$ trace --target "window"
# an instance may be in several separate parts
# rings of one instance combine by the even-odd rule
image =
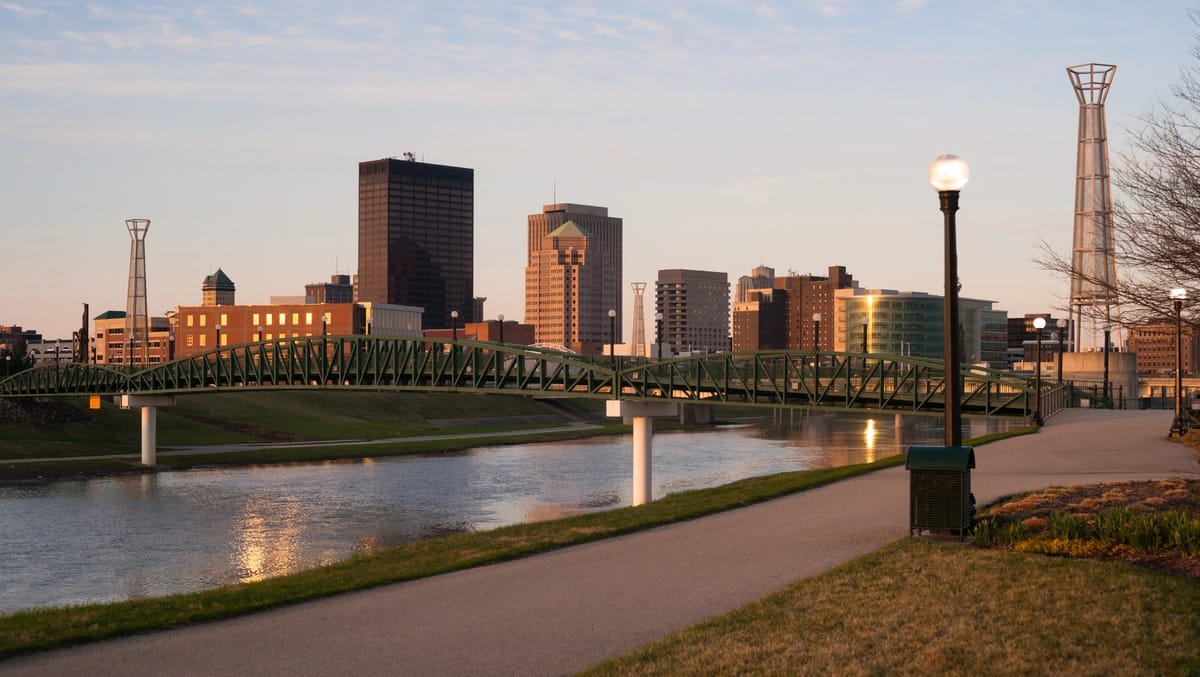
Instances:
[[[200,334],[199,337],[199,346],[201,347],[205,347],[206,345],[206,335],[204,334]]]
[[[267,326],[272,326],[274,317],[272,314],[268,313],[265,316]]]
[[[206,326],[206,322],[207,316],[205,315],[200,315],[199,318],[199,326],[203,327]]]
[[[220,316],[220,324],[225,327],[227,328],[228,324],[227,314],[223,313]]]
[[[296,312],[292,314],[292,324],[294,325],[298,325],[299,323],[299,314],[300,313]]]
[[[278,315],[278,325],[282,326],[286,325],[286,313],[280,312]]]
[[[260,323],[260,314],[255,312],[252,316],[252,324],[255,325],[259,325]]]
[[[186,326],[191,327],[195,326],[194,325],[194,316],[190,314],[186,316]]]
[[[225,347],[228,343],[228,334],[222,334],[220,338],[220,345]]]
[[[305,314],[305,324],[308,325],[312,325],[313,321],[313,315],[310,311]]]
[[[186,335],[186,345],[191,348],[194,344],[194,335],[190,333]]]

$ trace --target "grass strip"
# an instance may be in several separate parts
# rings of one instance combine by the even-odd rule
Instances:
[[[687,520],[822,486],[842,479],[903,464],[903,454],[869,463],[748,478],[716,487],[676,493],[637,508],[629,507],[541,522],[513,525],[483,532],[464,533],[415,542],[290,575],[199,592],[119,602],[21,611],[0,617],[0,659],[34,651],[214,620],[386,584],[416,579],[520,557]],[[1035,431],[1036,427],[1005,433],[1004,437]]]
[[[590,670],[589,675],[761,674],[1196,674],[1200,667],[1199,582],[1117,562],[1055,558],[1004,551],[983,550],[960,544],[919,539],[905,539],[818,576],[799,581],[781,592],[648,645]]]

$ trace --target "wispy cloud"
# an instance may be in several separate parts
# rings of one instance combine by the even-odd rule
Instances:
[[[30,7],[14,3],[6,2],[0,2],[0,9],[17,14],[28,17],[38,16],[48,14],[45,10]]]

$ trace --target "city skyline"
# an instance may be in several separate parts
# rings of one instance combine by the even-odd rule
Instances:
[[[790,4],[722,2],[644,7],[631,3],[493,8],[454,3],[340,10],[259,3],[234,7],[0,2],[0,88],[7,101],[0,128],[0,208],[10,255],[0,279],[0,324],[18,324],[51,338],[70,337],[85,301],[95,314],[123,308],[129,262],[125,218],[152,219],[146,243],[149,312],[197,303],[199,281],[221,268],[238,280],[239,292],[250,304],[300,292],[305,284],[357,272],[357,162],[413,152],[426,162],[475,168],[475,295],[488,297],[487,317],[522,318],[526,214],[556,202],[606,205],[625,220],[623,306],[632,308],[627,282],[653,282],[658,269],[724,270],[733,279],[760,264],[805,275],[843,264],[866,286],[941,293],[941,216],[924,172],[938,153],[958,153],[972,166],[959,213],[959,262],[964,295],[994,300],[1011,315],[1059,311],[1069,286],[1031,263],[1043,238],[1058,252],[1070,251],[1077,111],[1065,67],[1093,61],[1118,65],[1107,107],[1114,168],[1138,119],[1169,93],[1194,44],[1191,3],[1090,3],[1083,13],[1068,3],[1012,2],[1000,7],[909,1]]]

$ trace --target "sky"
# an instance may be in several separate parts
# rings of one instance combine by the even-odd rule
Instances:
[[[1071,249],[1078,105],[1064,68],[1093,61],[1119,66],[1106,104],[1111,159],[1116,167],[1142,117],[1169,95],[1197,44],[1192,1],[917,0],[502,2],[75,2],[0,0],[0,324],[17,324],[52,338],[69,338],[88,302],[93,315],[125,307],[130,247],[125,218],[152,219],[146,242],[149,309],[156,316],[177,305],[200,305],[202,279],[220,267],[236,282],[238,303],[266,303],[271,295],[302,295],[304,284],[357,270],[357,163],[412,152],[421,160],[475,169],[475,295],[488,297],[486,315],[522,318],[527,217],[553,201],[600,205],[624,220],[624,283],[655,280],[658,269],[687,268],[728,272],[731,284],[758,264],[813,275],[841,264],[865,287],[942,293],[942,217],[926,171],[937,154],[956,153],[971,166],[958,213],[958,251],[962,296],[994,300],[1010,316],[1063,309],[1068,287],[1034,263],[1043,243],[1061,254]]]

